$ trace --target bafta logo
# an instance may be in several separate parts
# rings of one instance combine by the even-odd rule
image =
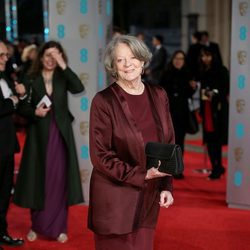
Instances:
[[[81,169],[80,172],[81,181],[82,183],[86,183],[88,180],[90,173],[91,172],[87,169]]]
[[[98,3],[98,12],[100,16],[102,13],[102,0],[99,0]]]
[[[243,99],[237,99],[236,102],[236,109],[238,113],[243,113],[245,108],[245,100]]]
[[[244,152],[242,148],[240,147],[238,147],[234,149],[234,156],[236,161],[238,162],[242,159],[243,153]]]
[[[89,26],[85,24],[81,24],[80,26],[79,24],[79,34],[81,38],[84,38],[88,35],[89,31]]]
[[[245,65],[247,61],[247,52],[243,50],[239,51],[238,51],[237,55],[238,59],[238,63],[241,65]]]
[[[240,2],[239,5],[239,12],[241,16],[245,16],[247,13],[248,7],[248,3],[246,2]]]
[[[79,129],[80,127],[80,131],[82,135],[86,135],[88,132],[89,127],[89,123],[86,121],[81,121],[80,124]]]
[[[58,15],[63,15],[65,11],[66,5],[66,1],[64,0],[58,0],[56,3],[56,7]]]
[[[80,73],[79,77],[81,81],[84,86],[87,85],[89,78],[89,74],[87,73]]]

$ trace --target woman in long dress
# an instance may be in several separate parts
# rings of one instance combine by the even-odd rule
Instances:
[[[31,209],[31,229],[27,236],[29,241],[33,241],[40,235],[63,242],[67,241],[67,228],[68,206],[83,202],[81,183],[73,133],[71,124],[74,116],[69,112],[67,94],[69,90],[72,94],[82,92],[84,88],[81,82],[75,73],[67,66],[67,62],[65,54],[61,45],[54,41],[49,41],[43,45],[38,54],[37,58],[30,74],[25,83],[27,90],[27,96],[20,107],[20,113],[24,115],[29,121],[27,136],[23,152],[19,174],[17,180],[14,197],[14,201],[17,205]]]

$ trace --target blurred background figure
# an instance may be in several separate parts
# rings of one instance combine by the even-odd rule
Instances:
[[[199,80],[201,84],[201,100],[200,113],[202,118],[203,132],[203,142],[206,144],[210,161],[212,166],[212,171],[208,178],[211,179],[219,179],[226,169],[222,165],[222,145],[227,145],[228,133],[228,125],[229,97],[229,73],[226,67],[222,65],[215,52],[212,47],[204,47],[201,51],[201,60]]]
[[[18,74],[19,68],[21,64],[21,60],[20,62],[17,55],[18,54],[16,46],[10,42],[7,41],[6,44],[8,51],[9,56],[8,60],[6,64],[6,75],[9,79],[13,80],[17,80],[18,76]]]
[[[125,31],[121,28],[117,26],[113,26],[113,30],[112,37],[114,37],[125,34]]]
[[[195,91],[196,87],[196,83],[192,79],[192,74],[188,69],[186,63],[186,58],[185,53],[181,50],[176,50],[172,56],[170,61],[167,66],[166,70],[163,75],[160,85],[166,90],[169,100],[170,111],[173,123],[175,134],[175,143],[180,145],[183,153],[184,153],[184,144],[185,136],[187,132],[188,124],[189,118],[188,120],[189,106],[188,99],[192,96]],[[185,176],[181,174],[173,177],[181,179]]]
[[[167,60],[167,52],[163,45],[164,38],[160,35],[154,35],[152,39],[152,44],[154,48],[153,53],[153,55],[149,65],[145,70],[146,81],[150,83],[157,84],[159,84],[161,80],[166,64]]]
[[[137,39],[138,39],[144,42],[145,44],[145,34],[142,32],[140,32],[136,34]]]
[[[37,56],[37,45],[33,44],[27,46],[23,49],[21,57],[22,63],[22,64],[19,71],[19,81],[22,82],[29,71],[33,62],[34,62]]]
[[[201,43],[201,33],[198,31],[197,31],[193,33],[191,37],[191,44],[188,49],[187,54],[187,64],[193,75],[194,79],[197,77],[199,65],[200,52],[202,47],[203,47]]]
[[[197,80],[199,73],[200,58],[200,54],[201,50],[204,45],[201,44],[201,32],[197,31],[191,35],[191,43],[187,51],[187,58],[186,56],[187,65],[191,72],[193,80],[197,82],[197,87],[195,92],[190,99],[190,104],[192,105],[192,109],[196,111],[196,117],[199,117],[200,99],[200,84]]]
[[[213,54],[217,57],[218,63],[223,64],[223,63],[220,50],[219,45],[220,44],[210,41],[209,34],[207,31],[202,31],[201,34],[201,44],[207,47],[209,47]]]

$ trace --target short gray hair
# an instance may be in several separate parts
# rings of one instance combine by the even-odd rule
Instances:
[[[118,45],[122,43],[127,45],[131,50],[134,56],[139,60],[144,62],[144,66],[149,62],[152,56],[152,55],[145,43],[138,39],[134,36],[128,35],[120,35],[115,37],[108,43],[108,44],[105,51],[104,58],[104,65],[106,69],[113,77],[117,78],[117,76],[116,69],[114,65],[115,55],[115,50]]]

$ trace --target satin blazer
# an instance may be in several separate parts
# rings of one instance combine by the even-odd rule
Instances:
[[[145,181],[146,171],[146,166],[145,147],[142,135],[136,124],[128,105],[123,95],[121,87],[118,84],[114,83],[106,89],[96,94],[92,101],[90,113],[90,155],[93,166],[93,169],[90,184],[90,196],[88,220],[88,227],[96,233],[105,235],[112,234],[124,234],[132,232],[141,226],[141,222],[143,193],[147,187],[147,181]],[[150,103],[157,128],[157,132],[164,142],[169,143],[174,143],[174,132],[168,106],[168,99],[165,91],[160,86],[144,84],[149,94]],[[154,227],[158,216],[160,191],[165,190],[172,191],[172,177],[165,177],[163,178],[157,178],[155,188],[149,192],[151,199],[148,200],[148,207],[152,208],[150,212],[152,216],[152,227]]]

